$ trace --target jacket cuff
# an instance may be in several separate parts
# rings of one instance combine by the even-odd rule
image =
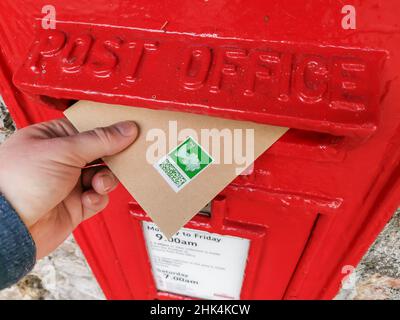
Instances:
[[[0,195],[0,290],[10,286],[16,283],[28,273],[32,270],[36,260],[36,246],[27,228],[17,213],[8,202],[3,195]]]

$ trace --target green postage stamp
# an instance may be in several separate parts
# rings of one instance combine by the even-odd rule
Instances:
[[[175,192],[179,191],[204,170],[214,161],[210,155],[191,137],[188,137],[185,141],[158,161],[154,166],[155,168],[172,188]]]

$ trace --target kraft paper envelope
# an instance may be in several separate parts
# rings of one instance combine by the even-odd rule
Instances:
[[[119,154],[103,159],[120,181],[156,224],[168,239],[173,235],[208,203],[242,171],[246,169],[243,159],[234,154],[249,155],[252,151],[252,135],[254,139],[254,160],[263,153],[289,129],[285,128],[185,113],[153,110],[141,108],[103,104],[85,101],[81,101],[65,111],[65,115],[80,132],[126,120],[133,120],[139,125],[140,133],[135,143]],[[203,133],[206,138],[212,128],[219,138],[214,140],[201,139]],[[196,149],[189,149],[197,144],[201,146]],[[176,141],[177,132],[181,139]],[[198,161],[202,156],[205,160]],[[235,150],[229,153],[229,148]]]

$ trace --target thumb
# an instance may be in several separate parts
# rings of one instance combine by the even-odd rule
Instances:
[[[139,131],[137,125],[132,121],[123,121],[125,122],[120,122],[108,127],[98,128],[71,136],[63,138],[67,140],[67,146],[68,152],[74,156],[74,158],[79,159],[81,167],[100,158],[116,154],[124,150],[136,140]]]

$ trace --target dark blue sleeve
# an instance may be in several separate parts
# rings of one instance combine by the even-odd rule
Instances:
[[[36,246],[28,230],[16,212],[4,197],[0,194],[0,290],[10,286],[14,284],[32,270],[36,259]]]

